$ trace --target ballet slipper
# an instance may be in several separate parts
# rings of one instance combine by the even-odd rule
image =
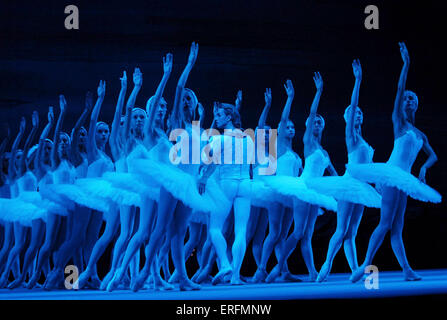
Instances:
[[[353,272],[352,273],[351,278],[350,276],[350,281],[354,283],[357,282],[363,277],[364,273],[365,266],[363,265],[362,265]]]
[[[303,282],[303,280],[299,277],[297,275],[293,275],[290,271],[284,271],[286,272],[282,272],[280,276],[274,281],[277,282]]]
[[[112,279],[116,271],[115,269],[111,269],[104,278],[102,282],[101,281],[100,290],[104,291],[105,290],[106,290],[109,283]]]

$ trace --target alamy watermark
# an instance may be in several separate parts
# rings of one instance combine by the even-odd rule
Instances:
[[[373,265],[369,265],[365,267],[364,272],[364,273],[369,275],[364,279],[364,285],[367,290],[371,290],[372,289],[376,290],[379,289],[379,270],[377,266]]]

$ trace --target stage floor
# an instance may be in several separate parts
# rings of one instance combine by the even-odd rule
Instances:
[[[220,285],[216,286],[208,285],[203,285],[201,290],[197,291],[181,292],[177,290],[171,291],[163,291],[143,290],[136,293],[129,290],[118,290],[111,293],[97,290],[65,290],[45,291],[41,289],[29,290],[22,288],[12,290],[6,289],[0,289],[0,300],[264,300],[320,299],[378,298],[421,295],[447,295],[447,269],[439,269],[435,270],[416,270],[422,277],[422,281],[408,282],[403,280],[401,271],[379,272],[379,289],[367,289],[363,280],[354,284],[349,281],[350,274],[332,274],[325,283],[300,282],[296,283],[248,284],[240,286]],[[301,278],[306,279],[305,274]]]

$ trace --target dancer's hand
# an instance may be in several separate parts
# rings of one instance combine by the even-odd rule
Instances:
[[[203,194],[204,193],[206,188],[207,178],[206,178],[202,176],[198,181],[198,188],[199,194]]]
[[[197,43],[193,42],[192,43],[190,49],[190,53],[188,59],[188,64],[192,66],[193,65],[195,64],[198,54],[198,51],[199,47]]]
[[[106,83],[104,80],[100,80],[100,81],[97,91],[98,97],[103,98],[104,98],[105,95]]]
[[[39,116],[37,111],[33,111],[32,118],[32,124],[34,128],[37,128],[39,124]]]
[[[402,59],[405,64],[409,64],[410,63],[410,59],[408,51],[404,42],[399,42],[400,50]]]
[[[266,90],[264,94],[265,100],[265,104],[269,106],[271,106],[272,99],[271,88],[266,88]],[[293,91],[293,86],[292,89]]]
[[[66,109],[67,104],[66,101],[65,97],[62,95],[60,95],[59,98],[59,104],[61,112],[64,112]]]
[[[173,60],[173,55],[170,53],[169,53],[165,56],[167,57],[163,57],[163,68],[164,74],[168,75],[170,74],[172,70]]]
[[[317,91],[322,91],[323,87],[323,80],[319,72],[315,72],[314,75],[313,79],[316,87]]]
[[[239,111],[242,104],[242,100],[243,98],[242,94],[242,90],[238,90],[235,102],[236,109]]]
[[[19,132],[23,134],[25,130],[26,126],[26,121],[24,117],[22,117],[21,120],[19,130]]]
[[[50,105],[49,109],[47,117],[48,117],[48,122],[51,123],[54,121],[54,113],[52,105],[51,107]]]
[[[426,183],[426,177],[425,179],[426,173],[426,169],[425,167],[421,167],[419,175],[419,180],[424,183]]]
[[[294,88],[291,80],[287,79],[285,84],[284,85],[285,91],[286,89],[287,96],[293,98],[294,96]]]
[[[85,109],[89,111],[93,109],[93,94],[89,91],[87,91],[85,99]]]
[[[199,117],[201,120],[204,115],[204,108],[200,102],[198,102],[198,111]]]
[[[137,67],[136,67],[133,74],[133,81],[135,86],[137,87],[141,87],[142,85],[143,80],[143,76],[139,68]]]
[[[122,90],[127,89],[127,75],[126,71],[123,71],[123,75],[120,79],[121,84],[121,88]]]
[[[355,59],[352,64],[353,72],[354,75],[356,80],[361,80],[362,78],[362,69],[360,63],[361,62],[357,59]]]

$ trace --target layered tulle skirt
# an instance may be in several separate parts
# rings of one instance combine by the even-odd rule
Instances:
[[[371,185],[353,178],[347,174],[340,176],[328,176],[313,178],[306,181],[306,185],[317,192],[334,198],[338,201],[345,201],[370,207],[379,208],[381,207],[381,196]]]
[[[396,188],[404,192],[414,199],[426,202],[440,203],[442,199],[441,195],[435,190],[422,182],[410,173],[396,166],[386,163],[369,163],[367,164],[347,164],[347,170],[351,176],[362,181]]]
[[[120,172],[106,172],[101,178],[112,183],[112,187],[125,190],[141,195],[143,195],[153,200],[158,202],[160,194],[160,184],[156,182],[153,178],[146,175],[138,174],[134,173]]]
[[[267,176],[261,180],[274,191],[278,201],[287,206],[291,206],[292,203],[288,198],[292,197],[307,203],[321,207],[336,212],[337,208],[337,202],[333,197],[322,194],[312,189],[307,186],[307,181],[305,182],[298,177],[286,176],[279,175],[281,176]]]
[[[32,225],[32,221],[38,219],[46,220],[47,212],[44,208],[40,208],[32,203],[21,200],[17,198],[11,199],[0,198],[0,220],[7,222],[18,222],[24,226],[31,227]]]

